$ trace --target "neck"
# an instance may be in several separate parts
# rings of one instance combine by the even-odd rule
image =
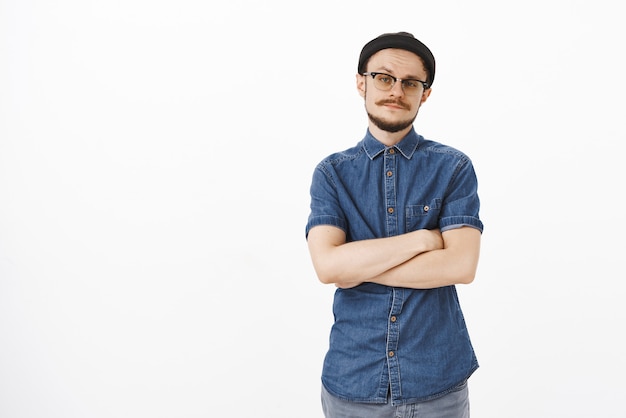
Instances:
[[[382,143],[386,146],[392,146],[400,142],[411,130],[413,126],[410,126],[400,131],[396,132],[390,132],[382,130],[372,123],[370,121],[369,126],[370,132],[378,141]]]

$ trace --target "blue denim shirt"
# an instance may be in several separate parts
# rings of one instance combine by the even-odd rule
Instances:
[[[455,287],[451,286],[425,290],[391,287],[366,282],[353,289],[336,289],[333,306],[334,322],[331,331],[329,348],[324,361],[321,381],[330,393],[344,400],[371,403],[386,403],[389,387],[392,404],[396,405],[434,399],[452,391],[479,367],[467,330]],[[396,146],[386,147],[369,133],[355,147],[329,156],[315,168],[311,188],[311,210],[305,232],[318,225],[332,225],[345,231],[348,242],[367,239],[394,236],[415,230],[440,228],[441,231],[462,226],[470,226],[482,231],[483,225],[479,218],[479,202],[476,176],[470,159],[458,150],[424,138],[413,130]]]

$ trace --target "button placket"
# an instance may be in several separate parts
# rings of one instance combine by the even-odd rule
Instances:
[[[386,220],[387,236],[394,236],[398,234],[398,221],[396,211],[396,180],[394,174],[396,170],[396,153],[394,148],[388,148],[384,154],[384,165],[383,169],[385,174],[384,181],[385,203],[386,213],[387,213]]]
[[[398,349],[398,342],[400,331],[400,321],[397,319],[401,312],[404,302],[404,291],[400,288],[391,288],[391,307],[388,325],[388,329],[386,349],[387,353],[389,375],[392,397],[401,396],[400,383],[399,359],[397,351]]]

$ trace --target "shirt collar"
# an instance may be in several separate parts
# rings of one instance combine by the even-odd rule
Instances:
[[[380,142],[372,135],[368,128],[366,135],[362,141],[362,145],[369,158],[373,160],[377,156],[389,148],[396,148],[405,158],[410,159],[414,153],[418,145],[420,137],[415,131],[413,127],[406,136],[398,143],[391,147],[386,146]]]

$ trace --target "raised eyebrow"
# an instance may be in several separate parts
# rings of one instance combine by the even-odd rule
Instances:
[[[380,69],[371,72],[386,74],[394,77],[391,70],[385,67],[380,67]]]
[[[393,70],[390,69],[385,67],[380,67],[380,70],[374,71],[373,72],[381,73],[389,75],[393,77],[402,79],[403,80],[407,80],[422,81],[420,77],[419,76],[409,75],[405,76],[407,77],[399,77],[393,74]]]

